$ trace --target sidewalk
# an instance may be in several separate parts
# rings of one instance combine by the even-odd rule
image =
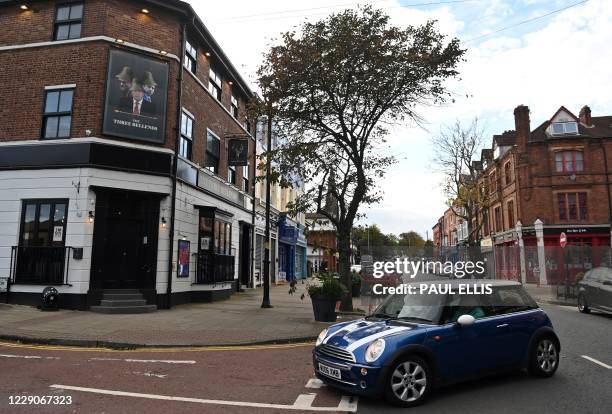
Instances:
[[[523,285],[527,292],[539,303],[544,303],[560,305],[573,306],[577,306],[577,300],[572,298],[567,299],[562,297],[557,297],[557,286],[541,286],[534,284],[530,284],[528,283]]]
[[[271,299],[272,309],[261,309],[262,288],[235,294],[226,301],[211,303],[179,305],[170,310],[159,310],[153,313],[137,315],[106,315],[83,311],[62,310],[55,312],[42,312],[34,307],[0,304],[0,339],[6,339],[70,345],[126,347],[147,346],[195,346],[249,344],[271,342],[290,342],[315,338],[329,323],[315,322],[310,299],[299,300],[305,285],[298,283],[298,294],[288,295],[289,286],[271,286]],[[357,318],[359,316],[340,316],[337,321]]]

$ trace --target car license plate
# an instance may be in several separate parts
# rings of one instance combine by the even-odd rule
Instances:
[[[323,364],[319,363],[319,371],[323,374],[334,378],[341,379],[341,371],[338,369],[327,366]]]

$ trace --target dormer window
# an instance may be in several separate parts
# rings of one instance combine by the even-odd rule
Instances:
[[[578,133],[578,128],[576,122],[556,122],[552,124],[551,129],[552,135],[561,135],[574,134],[574,135]]]

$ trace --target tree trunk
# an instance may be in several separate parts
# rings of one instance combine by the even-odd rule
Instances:
[[[339,251],[338,269],[342,282],[346,287],[348,292],[343,299],[341,303],[341,310],[349,312],[353,310],[352,295],[351,296],[352,286],[352,276],[350,270],[350,231],[338,231],[338,253]]]

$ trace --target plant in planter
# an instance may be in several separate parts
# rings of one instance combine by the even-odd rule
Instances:
[[[301,299],[303,299],[307,293],[311,298],[315,320],[326,322],[336,322],[336,313],[335,309],[337,301],[341,299],[347,292],[347,290],[343,283],[333,274],[325,273],[318,276],[314,282],[307,284],[306,293],[302,294]],[[291,286],[289,293],[295,293],[296,289],[295,286]]]
[[[352,293],[352,297],[360,297],[361,292],[362,280],[361,276],[356,271],[352,271],[352,289],[351,287]]]

